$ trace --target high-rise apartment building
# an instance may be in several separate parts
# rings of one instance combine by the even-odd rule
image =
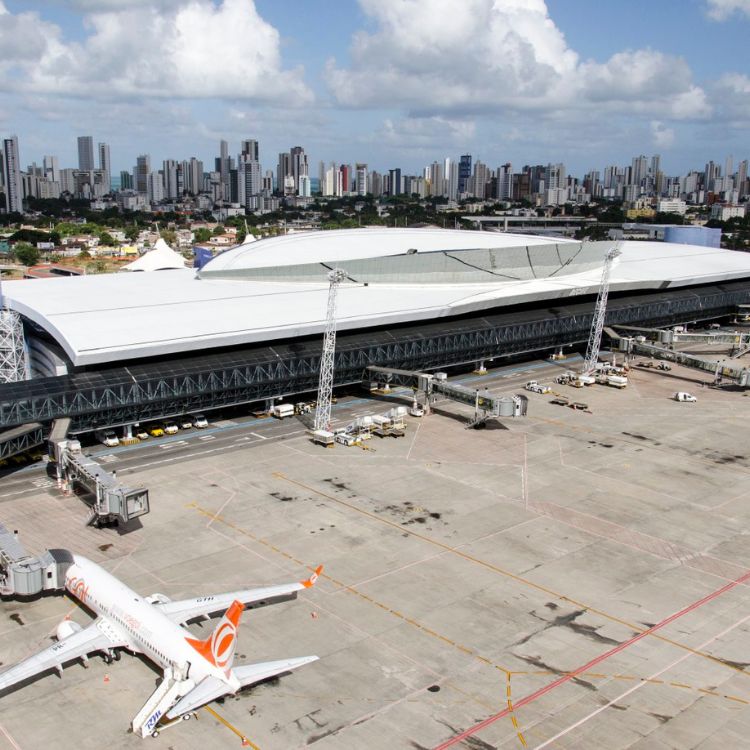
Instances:
[[[497,181],[496,192],[496,197],[500,200],[510,200],[512,197],[513,172],[511,163],[506,163],[497,169],[496,176]]]
[[[241,153],[248,156],[252,159],[258,161],[259,159],[259,144],[257,140],[250,139],[246,139],[241,142]]]
[[[261,165],[257,158],[253,158],[252,153],[257,154],[257,150],[246,153],[241,153],[238,158],[237,175],[238,191],[237,202],[247,209],[252,210],[256,207],[257,197],[262,192],[262,180]]]
[[[217,170],[220,175],[221,191],[221,199],[227,201],[230,199],[230,171],[231,167],[228,149],[228,143],[224,140],[220,140],[220,155],[217,161]]]
[[[636,195],[638,194],[645,183],[648,173],[648,161],[646,155],[643,155],[633,158],[631,168],[630,184],[636,188]]]
[[[392,196],[398,195],[402,193],[402,189],[401,168],[389,169],[389,194]]]
[[[355,169],[355,188],[357,195],[364,196],[367,194],[368,178],[368,169],[366,163],[357,163]]]
[[[92,136],[79,136],[77,140],[78,150],[78,169],[81,171],[91,171],[95,170],[94,155],[93,140]]]
[[[163,161],[163,170],[162,168],[164,187],[164,197],[169,200],[173,200],[178,198],[180,194],[179,182],[182,182],[179,178],[179,168],[176,160],[169,159]]]
[[[3,178],[6,201],[7,212],[22,212],[23,193],[17,136],[12,136],[3,140]]]
[[[291,175],[294,180],[294,188],[296,194],[301,194],[300,189],[300,178],[303,176],[309,176],[308,169],[308,158],[302,146],[296,146],[290,149],[290,161]]]
[[[350,192],[351,188],[352,172],[351,166],[347,164],[342,164],[339,169],[341,180],[341,195],[344,195]]]
[[[459,164],[450,158],[446,158],[444,165],[445,194],[448,199],[452,201],[456,201],[458,194]]]
[[[60,178],[60,170],[58,156],[43,156],[43,169],[45,178],[50,181],[59,182]]]
[[[151,175],[150,160],[150,156],[146,154],[138,156],[136,166],[134,169],[134,185],[137,192],[145,194],[149,192],[148,181],[150,173]]]
[[[99,169],[103,172],[103,183],[105,188],[105,192],[111,192],[111,165],[110,148],[107,143],[100,142],[98,145]]]
[[[291,174],[291,157],[289,152],[280,152],[278,158],[276,177],[276,191],[282,195],[284,192],[285,178]]]
[[[183,182],[183,190],[193,195],[198,195],[203,189],[203,183],[204,179],[203,172],[203,162],[195,157],[191,157],[189,161],[183,161],[181,167]]]
[[[154,204],[162,202],[165,198],[163,177],[162,173],[158,171],[154,171],[149,174],[147,178],[147,192],[150,203]]]
[[[459,194],[467,192],[468,188],[468,183],[471,178],[472,166],[472,157],[469,153],[461,156],[459,162],[458,185],[458,192]]]
[[[738,165],[736,186],[735,186],[738,191],[740,199],[745,197],[750,191],[748,184],[748,160],[742,160]]]

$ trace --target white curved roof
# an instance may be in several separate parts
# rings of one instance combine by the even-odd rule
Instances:
[[[568,240],[481,231],[411,228],[372,227],[371,228],[298,233],[259,240],[249,247],[241,246],[221,254],[207,263],[202,270],[208,272],[300,264],[318,261],[342,262],[349,260],[404,254],[413,249],[424,252],[481,248],[495,248],[542,245],[552,242],[561,243]]]
[[[319,283],[198,278],[190,268],[163,274],[116,274],[4,282],[3,291],[8,304],[49,332],[59,342],[75,365],[87,365],[256,342],[262,342],[320,333],[324,330],[328,285],[323,272]],[[379,284],[346,283],[340,287],[337,312],[340,331],[438,318],[532,301],[553,300],[597,292],[601,268],[592,268],[581,272],[518,280],[500,280],[466,284],[436,283]],[[703,247],[655,242],[623,242],[611,273],[611,290],[649,290],[750,277],[750,254]],[[360,236],[368,244],[377,229],[348,232],[320,232],[313,243],[309,235],[296,235],[265,246],[287,247],[276,262],[296,261],[315,246],[320,254],[304,255],[306,261],[318,261],[336,247],[349,254]],[[450,231],[442,248],[455,246],[457,234],[468,235],[463,242],[477,248],[476,234],[484,234],[495,248],[509,235]],[[266,239],[248,248],[239,247],[225,255],[262,247]],[[543,238],[521,237],[523,242],[538,244]],[[399,251],[411,240],[404,233]],[[442,236],[440,230],[426,230],[432,235]],[[517,247],[519,235],[511,239]],[[362,253],[372,254],[369,245]]]

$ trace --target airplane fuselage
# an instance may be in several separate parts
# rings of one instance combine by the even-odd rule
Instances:
[[[128,643],[128,649],[135,653],[142,653],[164,670],[170,669],[174,675],[197,682],[208,676],[216,677],[228,685],[228,692],[234,692],[239,688],[239,684],[232,674],[231,669],[223,670],[210,662],[187,641],[191,634],[160,611],[158,605],[147,601],[97,564],[79,555],[74,555],[74,564],[70,566],[66,574],[65,588],[84,605],[102,618],[101,629],[111,628],[118,638]]]

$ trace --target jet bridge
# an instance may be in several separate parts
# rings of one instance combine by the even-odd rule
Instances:
[[[737,351],[747,349],[750,344],[750,333],[721,331],[696,332],[678,331],[671,329],[649,328],[625,326],[616,326],[618,330],[627,331],[657,341],[662,344],[669,346],[679,343],[701,343],[730,345],[733,349],[733,357],[738,356]]]
[[[148,513],[150,509],[148,489],[142,488],[133,488],[122,485],[118,480],[114,472],[108,472],[92,458],[82,454],[79,441],[66,438],[70,420],[65,419],[54,422],[50,439],[50,458],[55,463],[58,481],[61,486],[80,485],[95,498],[86,525],[102,526],[112,523],[126,523],[133,519]]]
[[[34,596],[45,591],[60,590],[64,588],[66,571],[73,562],[73,557],[69,551],[62,549],[47,550],[40,556],[29,556],[18,538],[17,532],[11,532],[0,522],[0,596],[5,597],[16,596],[25,597]]]
[[[672,350],[660,345],[637,340],[636,338],[622,336],[610,327],[606,331],[610,338],[618,343],[619,350],[628,353],[640,354],[675,363],[712,374],[717,382],[726,379],[731,381],[744,388],[750,387],[750,369],[725,365],[717,361],[706,360],[691,354]]]
[[[474,427],[491,418],[526,416],[528,400],[524,395],[513,395],[495,396],[487,390],[482,391],[459,384],[449,382],[445,373],[427,373],[374,366],[367,366],[366,371],[370,376],[369,381],[389,383],[393,382],[413,388],[415,391],[424,393],[425,406],[428,408],[438,394],[453,401],[474,407],[474,417],[467,426]]]

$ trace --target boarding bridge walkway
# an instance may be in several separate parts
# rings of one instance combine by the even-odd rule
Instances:
[[[633,338],[621,336],[613,328],[604,328],[612,340],[618,342],[619,350],[624,352],[644,355],[671,362],[712,374],[717,382],[723,379],[727,379],[744,388],[750,387],[750,369],[724,365],[720,362],[707,360],[688,353],[675,351],[656,344],[638,341]]]
[[[66,438],[71,419],[59,419],[53,423],[49,442],[51,455],[55,465],[58,482],[63,488],[76,483],[83,487],[95,498],[87,524],[99,526],[114,522],[126,524],[131,520],[148,513],[150,509],[148,489],[142,488],[130,488],[119,483],[115,472],[110,473],[102,467],[92,458],[81,453],[79,441]]]
[[[699,333],[693,332],[681,332],[670,329],[648,328],[617,325],[617,330],[628,331],[654,339],[665,345],[673,345],[679,343],[702,343],[731,345],[736,348],[745,348],[750,347],[750,333],[720,331]]]
[[[365,381],[375,381],[396,382],[401,385],[413,388],[425,394],[425,401],[428,406],[438,394],[450,400],[474,407],[475,415],[469,426],[474,426],[490,418],[526,416],[527,410],[527,400],[525,396],[519,395],[496,396],[485,390],[481,392],[463,385],[449,382],[443,372],[433,374],[375,366],[370,366],[365,369],[368,376]]]

